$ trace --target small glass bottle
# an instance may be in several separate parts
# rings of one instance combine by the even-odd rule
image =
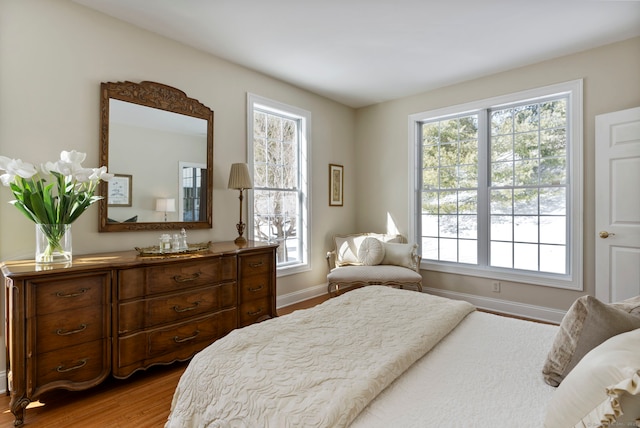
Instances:
[[[183,228],[182,227],[180,234],[180,249],[182,250],[186,250],[188,249],[187,236],[186,230]]]
[[[160,243],[160,252],[168,252],[171,248],[171,238],[169,234],[162,234],[159,239]]]
[[[180,251],[181,249],[181,239],[179,234],[178,233],[174,233],[172,238],[171,247],[172,251]]]

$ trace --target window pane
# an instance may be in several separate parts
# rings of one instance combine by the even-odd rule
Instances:
[[[517,107],[513,109],[514,113],[514,131],[518,132],[537,131],[538,127],[538,104],[531,104],[533,105],[528,105]]]
[[[528,188],[526,189],[516,189],[513,191],[514,197],[514,214],[519,214],[524,215],[529,214],[538,215],[538,189],[532,189]]]
[[[423,236],[428,236],[437,237],[439,228],[438,227],[438,215],[422,215],[422,228]]]
[[[477,240],[470,240],[460,239],[459,242],[459,262],[462,263],[473,264],[477,264]]]
[[[510,186],[513,184],[513,163],[509,162],[500,162],[496,163],[491,163],[491,182],[493,187]]]
[[[506,109],[502,110],[497,110],[492,112],[491,117],[491,134],[496,135],[511,134],[513,131],[513,113],[512,109]]]
[[[452,189],[457,187],[457,167],[453,166],[455,167],[439,168],[440,173],[440,177],[439,187],[443,189]]]
[[[458,184],[459,188],[477,188],[477,162],[476,164],[466,165],[459,166],[458,171],[459,179]]]
[[[548,216],[542,216],[540,219],[540,242],[548,244],[566,244],[566,218],[563,216],[552,217]]]
[[[512,257],[512,243],[498,242],[493,242],[492,240],[490,247],[490,260],[491,258],[490,265],[496,267],[513,268]]]
[[[566,183],[566,160],[563,158],[550,158],[546,159],[542,159],[540,166],[540,183],[548,185],[552,184],[557,185]]]
[[[566,188],[540,188],[540,214],[566,215]]]
[[[537,271],[538,269],[538,245],[533,244],[529,244],[516,243],[514,246],[514,268],[519,269]]]
[[[459,238],[469,239],[473,239],[477,238],[477,215],[461,215],[457,217],[459,222],[458,227]]]
[[[447,261],[456,262],[458,261],[457,252],[457,240],[453,239],[439,239],[440,249],[440,260]]]
[[[566,131],[563,127],[562,129],[555,129],[545,130],[541,132],[541,140],[540,153],[541,157],[566,157]]]
[[[426,259],[437,260],[439,259],[438,250],[438,238],[428,238],[422,237],[422,257]]]
[[[458,212],[462,214],[473,214],[477,213],[477,191],[459,191],[458,194]]]
[[[457,222],[457,217],[453,215],[440,215],[439,218],[439,236],[443,237],[447,237],[456,238],[458,233]]]
[[[523,161],[518,161],[514,162],[514,179],[513,181],[515,186],[538,185],[538,174],[539,164],[538,160],[525,160]]]
[[[539,234],[538,227],[538,216],[515,216],[514,219],[514,241],[520,242],[524,242],[537,243]]]
[[[566,274],[566,246],[546,245],[540,245],[540,270],[544,272],[563,274]]]
[[[438,167],[439,163],[439,151],[437,145],[432,145],[430,146],[425,146],[423,152],[423,168],[433,168]]]
[[[509,216],[499,216],[491,215],[491,227],[490,232],[491,240],[496,241],[513,241],[513,217]]]
[[[505,161],[509,161],[513,160],[514,153],[513,152],[513,135],[507,135],[505,136],[501,136],[493,137],[491,141],[491,161],[494,162]]]
[[[539,157],[538,144],[538,132],[528,132],[530,133],[515,134],[514,155],[515,159],[536,159]]]
[[[491,214],[511,214],[513,211],[512,190],[491,190],[490,199],[490,210]]]

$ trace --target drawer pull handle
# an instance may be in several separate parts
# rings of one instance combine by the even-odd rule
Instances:
[[[264,287],[263,285],[259,285],[261,286],[251,288],[250,286],[247,290],[252,293],[257,292],[263,289]]]
[[[189,341],[195,339],[199,334],[200,333],[199,330],[196,330],[192,336],[181,338],[178,336],[174,336],[173,340],[174,340],[175,343],[181,343]]]
[[[58,297],[65,298],[70,298],[77,297],[85,293],[91,289],[89,288],[81,288],[78,293],[64,294],[64,293],[60,291],[56,292],[56,296]]]
[[[247,312],[247,315],[251,316],[255,316],[263,312],[263,308],[259,308],[257,311],[251,312]]]
[[[196,280],[201,274],[201,272],[197,272],[192,275],[188,277],[180,276],[181,275],[176,275],[173,277],[174,281],[178,282],[179,283],[187,282]]]
[[[88,360],[88,358],[83,358],[85,359],[80,360],[80,364],[70,367],[66,368],[62,365],[57,367],[56,371],[60,373],[64,373],[79,369],[83,367],[87,364]]]
[[[82,323],[79,329],[67,331],[60,329],[56,330],[56,334],[60,336],[65,336],[74,334],[79,333],[83,331],[87,328],[87,324]]]
[[[263,261],[259,261],[261,262],[249,263],[249,265],[250,267],[255,268],[259,267],[263,265]]]
[[[201,301],[195,301],[193,305],[189,307],[181,308],[177,305],[174,306],[173,309],[175,312],[180,313],[190,311],[195,309],[199,306],[200,302]]]

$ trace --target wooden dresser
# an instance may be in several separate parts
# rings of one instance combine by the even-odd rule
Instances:
[[[36,266],[32,260],[3,262],[0,266],[5,282],[7,369],[9,392],[16,426],[23,424],[25,407],[44,392],[58,388],[81,390],[96,386],[109,376],[126,378],[136,371],[158,364],[167,364],[190,359],[194,354],[234,329],[276,316],[275,301],[276,274],[275,245],[250,242],[241,249],[232,242],[214,243],[206,253],[165,257],[139,257],[135,251],[74,256],[72,265],[64,267]]]

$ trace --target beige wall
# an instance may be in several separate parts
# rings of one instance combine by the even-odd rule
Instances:
[[[600,114],[640,106],[640,37],[630,40],[452,86],[358,110],[356,118],[357,224],[359,231],[384,231],[391,217],[403,234],[407,232],[409,223],[408,136],[408,116],[411,114],[581,78],[584,79],[584,213],[583,217],[584,247],[584,292],[578,292],[502,281],[502,292],[498,294],[491,291],[491,280],[487,279],[423,271],[426,286],[466,294],[564,310],[581,294],[595,294],[595,235],[594,154],[594,117]]]
[[[250,92],[310,111],[312,115],[311,179],[311,203],[312,228],[311,235],[312,271],[278,279],[278,296],[292,295],[326,282],[326,266],[324,258],[333,231],[352,231],[355,227],[355,202],[354,157],[355,113],[353,109],[132,26],[66,0],[42,0],[34,1],[0,0],[0,154],[33,163],[56,160],[63,149],[76,149],[89,154],[84,166],[98,166],[99,128],[99,88],[102,81],[154,81],[176,87],[215,111],[213,215],[213,229],[189,232],[189,242],[230,240],[236,237],[238,193],[226,188],[231,163],[246,161],[246,93]],[[154,232],[98,233],[97,206],[93,206],[73,224],[73,250],[78,254],[100,251],[124,250],[156,244],[158,234]],[[0,187],[0,260],[34,258],[34,225],[7,203],[11,199],[10,190]],[[345,207],[328,207],[328,163],[344,164],[347,179]]]

